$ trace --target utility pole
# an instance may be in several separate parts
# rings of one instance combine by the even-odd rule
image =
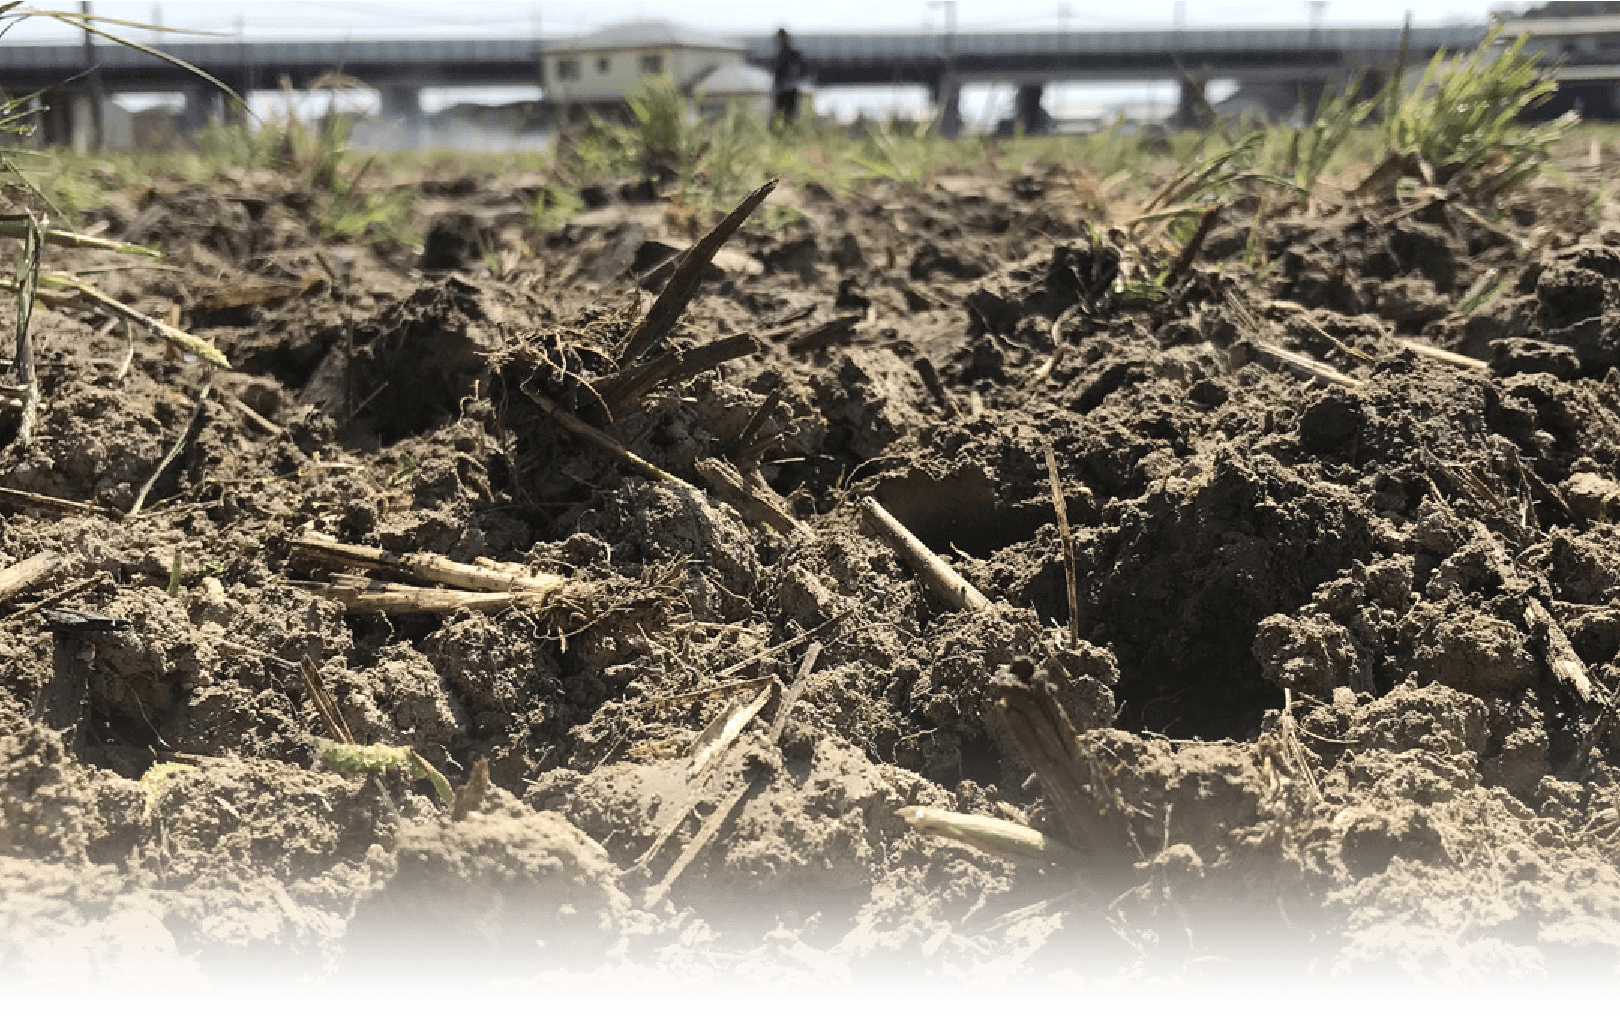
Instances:
[[[957,6],[958,0],[928,0],[927,6],[931,8],[943,8],[945,13],[945,50],[947,55],[952,53],[957,24]]]
[[[248,98],[253,85],[253,74],[246,37],[245,16],[239,13],[235,20],[235,33],[237,41],[238,71],[238,81],[232,83],[236,86],[240,102],[233,106],[229,98],[225,98],[226,110],[225,121],[246,123],[249,115]]]
[[[945,31],[942,49],[941,69],[937,92],[941,108],[939,116],[939,130],[944,136],[953,137],[959,133],[962,125],[959,105],[960,101],[960,84],[956,81],[954,73],[954,52],[957,23],[957,0],[928,0],[928,8],[942,7],[945,13]]]
[[[538,4],[531,4],[529,11],[530,32],[536,69],[536,82],[544,87],[544,72],[543,45],[541,39],[541,29],[542,19],[541,10]]]
[[[541,129],[551,120],[546,111],[552,104],[552,92],[545,76],[545,59],[544,46],[541,40],[541,11],[538,4],[530,4],[531,56],[534,63],[535,76],[534,80],[540,91],[540,99],[531,108],[525,119],[522,130]]]
[[[83,46],[87,77],[87,90],[89,99],[91,123],[90,151],[100,152],[104,144],[104,94],[100,72],[95,53],[94,37],[90,27],[92,12],[90,0],[81,0],[80,7],[83,18]]]
[[[1312,41],[1315,42],[1323,22],[1325,14],[1325,10],[1328,5],[1328,0],[1307,0],[1306,5],[1309,11],[1311,34]]]

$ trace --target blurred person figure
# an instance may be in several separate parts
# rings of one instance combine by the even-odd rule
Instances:
[[[805,70],[805,63],[802,55],[792,44],[787,32],[785,28],[778,30],[776,37],[776,56],[773,79],[774,114],[788,124],[795,122],[798,116],[801,84]]]

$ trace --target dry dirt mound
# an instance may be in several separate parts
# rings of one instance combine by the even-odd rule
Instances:
[[[460,211],[448,190],[423,263],[403,265],[397,248],[325,246],[295,188],[154,187],[105,212],[116,233],[163,246],[209,288],[133,274],[121,294],[160,318],[170,308],[235,362],[200,399],[201,371],[84,310],[38,310],[43,406],[34,440],[0,447],[0,564],[46,561],[42,579],[5,592],[0,634],[0,977],[24,983],[220,984],[241,971],[344,985],[405,963],[467,978],[726,979],[857,985],[889,976],[1021,984],[1376,975],[1442,981],[1611,974],[1620,959],[1620,728],[1620,553],[1613,549],[1620,490],[1620,251],[1589,234],[1576,195],[1549,191],[1500,218],[1351,203],[1271,217],[1256,244],[1246,222],[1218,228],[1161,299],[1124,284],[1150,239],[1088,228],[1086,190],[1058,168],[1017,176],[781,194],[803,217],[776,232],[745,224],[670,331],[644,358],[624,354],[695,231],[687,210],[635,190],[551,234],[518,237],[490,180]],[[1086,786],[1118,835],[1076,870],[916,833],[900,810],[920,806],[1016,821],[1062,839],[1073,829],[1001,716],[1004,682],[1033,672],[1079,732]],[[407,748],[459,788],[487,769],[491,787],[452,818],[425,778],[335,771],[318,686],[358,742]],[[943,599],[862,513],[873,498],[990,600],[988,608]],[[1046,459],[1053,447],[1076,558],[1075,630]],[[368,548],[372,578],[321,546]],[[537,574],[561,577],[562,592],[511,594]]]

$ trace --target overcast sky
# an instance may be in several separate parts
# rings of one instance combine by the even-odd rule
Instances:
[[[783,27],[802,32],[853,30],[937,30],[943,26],[943,4],[917,0],[873,2],[869,0],[781,0],[775,4],[718,0],[611,0],[544,2],[525,0],[391,0],[94,0],[96,15],[183,28],[233,34],[240,28],[250,37],[353,37],[573,35],[621,20],[663,18],[718,32],[759,33]],[[1309,24],[1311,6],[1302,0],[1185,0],[1145,0],[1132,4],[1086,0],[958,0],[957,19],[961,30],[1109,29],[1171,25],[1181,5],[1186,26]],[[1503,4],[1458,0],[1329,0],[1323,13],[1324,24],[1398,24],[1409,10],[1416,22],[1480,21]],[[33,19],[14,28],[7,40],[42,41],[72,35],[61,26]],[[35,6],[77,9],[77,3],[42,1]]]

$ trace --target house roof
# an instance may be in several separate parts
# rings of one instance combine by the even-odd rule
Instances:
[[[690,90],[695,94],[722,95],[755,94],[770,94],[773,88],[773,76],[766,71],[744,63],[736,63],[716,67],[693,84]]]
[[[706,49],[744,50],[744,46],[737,42],[689,29],[681,25],[666,20],[642,20],[611,25],[595,32],[566,41],[555,48],[570,51],[581,50],[626,49],[673,46]]]

